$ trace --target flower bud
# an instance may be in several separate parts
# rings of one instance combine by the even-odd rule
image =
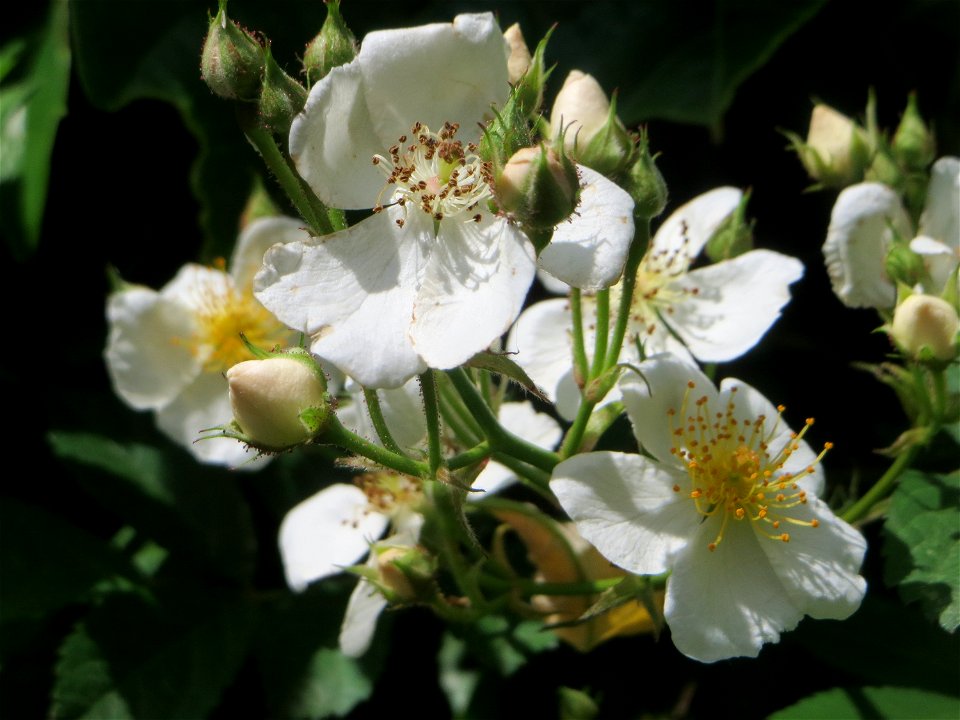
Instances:
[[[841,188],[859,181],[863,176],[864,169],[869,159],[869,151],[866,131],[846,116],[823,104],[816,104],[812,113],[806,142],[801,141],[796,135],[789,134],[792,144],[808,174],[823,187]]]
[[[226,10],[227,0],[220,0],[219,11],[210,24],[201,54],[201,70],[202,78],[214,93],[225,99],[256,100],[264,67],[263,49],[255,37],[227,17]]]
[[[384,545],[377,545],[372,549],[376,556],[377,577],[375,581],[390,602],[409,602],[419,599],[425,599],[434,593],[433,580],[435,570],[434,561],[419,548]]]
[[[307,74],[308,84],[311,86],[329,73],[332,68],[349,62],[357,55],[357,43],[354,35],[344,22],[339,8],[340,0],[325,0],[327,7],[327,16],[319,33],[306,47],[303,59],[303,65]]]
[[[308,441],[322,429],[328,408],[325,380],[321,369],[308,354],[291,352],[289,354],[242,362],[231,367],[227,372],[230,399],[236,423],[250,444],[262,450],[279,451]]]
[[[532,57],[521,30],[519,23],[514,23],[503,34],[510,51],[508,59],[508,76],[510,84],[515,85],[531,66]]]
[[[648,138],[645,130],[641,129],[640,138],[637,147],[637,156],[630,168],[624,181],[624,188],[629,192],[635,203],[634,215],[639,218],[648,219],[656,217],[662,213],[666,206],[668,197],[668,190],[664,179],[656,165],[654,156],[650,155]]]
[[[737,207],[720,225],[708,241],[706,247],[707,256],[714,263],[733,258],[743,254],[753,249],[753,222],[746,219],[746,207],[750,198],[750,192],[746,191],[743,195]]]
[[[895,238],[885,258],[884,265],[887,276],[893,283],[900,283],[910,288],[923,280],[926,270],[922,257],[911,249],[901,238]]]
[[[526,120],[538,120],[546,82],[553,70],[545,67],[545,50],[553,31],[552,27],[539,43],[532,57],[524,41],[518,25],[515,24],[504,34],[511,49],[511,55],[508,61],[508,69],[510,76],[510,81],[514,86],[513,98],[519,110],[518,114]],[[514,78],[514,74],[525,64],[526,68]],[[520,49],[515,47],[519,39]]]
[[[615,102],[611,103],[597,81],[591,76],[574,69],[569,74],[554,103],[551,114],[551,132],[555,138],[561,138],[566,152],[583,164],[605,175],[612,176],[624,169],[632,158],[634,142],[617,116],[615,110]]]
[[[904,299],[896,308],[889,333],[894,342],[908,355],[916,359],[949,362],[957,356],[957,336],[960,331],[960,322],[956,309],[948,302],[938,297],[919,294],[913,294]]]
[[[265,55],[265,71],[259,103],[259,110],[263,126],[281,136],[286,136],[294,117],[302,110],[307,98],[306,90],[295,80],[283,71],[273,58],[268,45]]]
[[[893,153],[898,162],[909,171],[919,172],[925,170],[935,159],[935,143],[932,132],[928,129],[918,111],[915,94],[910,94],[908,104],[905,110],[892,142]]]
[[[505,165],[497,181],[497,193],[503,208],[518,217],[522,224],[540,230],[551,228],[569,217],[576,207],[578,199],[579,181],[575,167],[568,158],[552,149],[541,146],[523,148],[517,151]]]

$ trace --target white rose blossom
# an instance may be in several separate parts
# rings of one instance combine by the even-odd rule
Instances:
[[[515,224],[490,208],[494,199],[492,170],[476,155],[481,122],[492,117],[491,106],[502,106],[510,91],[507,66],[508,47],[491,14],[457,16],[453,22],[369,33],[354,61],[334,69],[312,88],[304,109],[291,125],[290,152],[301,175],[328,207],[375,210],[374,214],[344,231],[271,249],[256,280],[256,295],[280,320],[312,337],[312,350],[367,387],[397,387],[427,367],[446,369],[460,365],[502,335],[517,317],[536,269],[533,245]],[[602,177],[587,174],[580,208],[555,234],[554,242],[578,241],[586,251],[572,263],[570,253],[540,261],[561,278],[586,276],[611,284],[620,273],[633,232],[631,199],[625,192]],[[593,258],[590,247],[617,248]]]
[[[232,365],[251,358],[239,335],[242,331],[253,344],[266,348],[294,343],[297,338],[252,296],[252,280],[266,249],[277,242],[295,242],[306,235],[302,222],[288,218],[274,217],[255,220],[240,235],[230,263],[230,272],[197,264],[186,264],[160,292],[134,284],[110,295],[107,305],[109,335],[104,355],[115,392],[132,408],[155,411],[157,424],[166,435],[189,450],[201,462],[252,469],[257,455],[235,440],[225,438],[199,439],[201,430],[222,424],[233,416],[224,374]]]
[[[859,183],[842,191],[834,204],[823,253],[835,295],[848,307],[892,308],[896,300],[896,287],[886,274],[885,260],[896,235],[905,240],[912,238],[908,247],[922,257],[930,280],[921,286],[924,291],[935,294],[941,292],[960,262],[960,157],[942,157],[932,167],[925,205],[915,237],[909,216],[896,192],[886,185],[874,182]]]
[[[802,617],[842,619],[856,611],[867,587],[859,572],[866,546],[862,535],[838,517],[819,499],[824,481],[819,455],[803,440],[812,418],[799,433],[792,432],[782,418],[783,407],[775,407],[751,386],[734,379],[725,380],[718,391],[700,371],[666,356],[642,363],[643,381],[633,376],[622,383],[622,395],[638,442],[651,457],[613,452],[586,453],[564,461],[554,471],[550,487],[583,536],[609,560],[627,571],[642,575],[669,574],[663,611],[678,650],[704,663],[737,656],[756,656],[764,643],[777,641],[781,632],[794,628]]]
[[[639,266],[627,333],[619,358],[621,362],[637,363],[641,358],[638,342],[647,356],[668,352],[687,361],[720,362],[735,359],[754,346],[780,316],[780,312],[790,299],[789,285],[803,276],[803,266],[798,260],[769,250],[755,249],[737,257],[690,270],[691,266],[712,235],[738,207],[743,193],[734,187],[721,187],[705,193],[680,207],[660,226]],[[568,299],[555,299],[535,303],[521,314],[506,346],[518,353],[513,357],[556,405],[562,417],[573,418],[580,401],[572,363],[572,317]],[[584,331],[586,354],[591,358],[596,334],[591,324]],[[582,297],[583,317],[592,319],[595,309],[593,297]],[[618,304],[620,283],[611,288],[611,314]],[[617,398],[616,390],[607,396],[609,400]]]

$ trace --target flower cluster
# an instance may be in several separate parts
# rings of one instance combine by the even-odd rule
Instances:
[[[680,652],[704,662],[757,653],[804,617],[845,618],[857,609],[865,593],[863,537],[823,502],[823,455],[807,445],[811,419],[797,433],[756,389],[732,378],[715,387],[697,364],[732,361],[755,347],[778,319],[805,270],[798,260],[768,249],[754,249],[744,191],[721,186],[678,206],[650,237],[650,222],[667,207],[667,190],[644,131],[630,132],[596,78],[572,71],[548,113],[543,107],[546,39],[531,54],[517,27],[503,35],[492,13],[457,16],[452,22],[372,32],[358,45],[332,2],[328,22],[303,59],[310,90],[283,72],[253,34],[218,20],[204,51],[204,76],[219,96],[260,103],[260,119],[245,129],[305,220],[274,217],[253,222],[240,237],[230,271],[188,264],[161,292],[129,286],[109,298],[107,362],[118,393],[135,408],[155,410],[159,426],[203,461],[248,468],[255,457],[321,444],[343,450],[337,462],[354,480],[328,484],[287,511],[278,533],[285,580],[294,592],[345,570],[358,576],[341,629],[339,647],[348,656],[361,656],[371,644],[378,615],[387,605],[423,605],[445,618],[467,623],[496,612],[538,617],[583,652],[614,636],[658,630],[664,619]],[[850,303],[892,307],[894,290],[885,275],[887,246],[914,235],[909,214],[882,184],[849,187],[838,201],[825,250],[837,292]],[[937,162],[911,251],[925,258],[920,289],[943,288],[955,268],[957,160]],[[864,142],[860,130],[822,112],[804,155],[811,168],[834,181],[863,172],[845,153],[849,142]],[[949,363],[956,344],[904,316],[891,320],[899,342],[919,356]],[[636,438],[623,450],[590,451],[625,411]],[[506,537],[520,537],[531,563],[517,571]],[[526,305],[536,276],[557,297]],[[546,413],[514,395],[516,386],[552,405]],[[535,507],[512,498],[533,491],[546,501]],[[917,313],[939,318],[937,307],[915,302]],[[213,428],[218,434],[196,444],[197,432]]]

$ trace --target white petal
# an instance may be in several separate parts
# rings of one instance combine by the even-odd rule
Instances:
[[[941,293],[960,261],[960,159],[953,157],[943,157],[932,166],[925,207],[921,216],[919,234],[909,245],[912,250],[924,256],[924,262],[932,280],[933,288],[925,288],[932,293]]]
[[[106,312],[110,331],[105,353],[106,364],[115,390],[122,399],[136,409],[156,409],[165,405],[175,398],[200,372],[203,358],[193,355],[188,341],[196,331],[194,315],[190,307],[181,302],[167,298],[153,290],[141,287],[134,287],[111,295],[108,299]]]
[[[387,516],[369,509],[366,495],[356,485],[334,484],[301,502],[289,511],[281,524],[279,535],[279,548],[288,585],[295,591],[302,591],[311,582],[340,572],[343,567],[354,564],[367,553],[370,544],[381,536],[388,524]]]
[[[737,208],[742,198],[742,191],[733,187],[720,187],[700,195],[674,211],[663,223],[657,231],[651,243],[651,252],[682,252],[691,260],[697,256],[707,242],[720,226]]]
[[[385,177],[372,162],[374,154],[384,155],[400,134],[385,144],[377,134],[367,104],[359,57],[348,64],[334,68],[312,88],[303,110],[292,122],[290,134],[290,153],[301,175],[324,203],[331,207],[357,209],[374,207],[385,184]]]
[[[270,460],[264,457],[258,459],[256,451],[247,449],[244,444],[236,440],[225,438],[204,438],[199,431],[228,423],[233,417],[225,378],[219,372],[203,372],[171,402],[156,412],[157,426],[173,440],[185,448],[198,460],[205,463],[225,466],[241,470],[257,470]]]
[[[430,367],[442,369],[456,367],[487,347],[507,331],[519,313],[536,270],[532,245],[522,232],[502,218],[486,216],[480,223],[453,218],[441,221],[435,247],[428,260],[414,308],[414,321],[410,331],[410,338],[416,351]]]
[[[419,121],[438,132],[447,121],[461,124],[459,139],[465,141],[479,139],[478,122],[491,115],[491,104],[502,106],[509,93],[507,62],[509,50],[493,15],[486,14],[458,15],[453,22],[374,32],[365,35],[357,61],[362,71],[364,90],[376,132],[386,148],[396,143],[399,135],[408,134],[414,122]]]
[[[805,504],[789,510],[791,517],[803,521],[818,520],[819,526],[815,528],[792,525],[786,528],[790,536],[789,542],[759,538],[762,548],[792,601],[802,612],[816,618],[845,619],[859,607],[866,590],[866,581],[858,574],[866,549],[866,542],[858,531],[832,513],[825,503],[814,497]]]
[[[581,182],[580,204],[570,219],[557,226],[550,243],[541,253],[538,260],[539,265],[554,277],[574,287],[589,291],[595,291],[609,286],[616,282],[622,273],[628,251],[634,235],[633,211],[634,203],[629,194],[597,172],[582,166],[578,166]]]
[[[237,287],[246,292],[252,292],[253,278],[262,266],[264,253],[273,245],[308,239],[309,235],[304,222],[293,218],[283,217],[264,217],[253,220],[245,227],[238,238],[230,263],[230,273]]]
[[[911,237],[910,223],[896,193],[886,186],[878,183],[863,183],[843,189],[833,208],[823,252],[834,292],[847,307],[890,308],[895,302],[895,288],[886,275],[885,259],[893,238],[890,225],[905,239]]]
[[[788,597],[759,544],[768,540],[758,539],[749,523],[730,521],[716,550],[711,553],[706,546],[717,538],[717,523],[710,521],[700,524],[696,536],[677,560],[667,584],[664,612],[675,646],[684,654],[703,663],[739,656],[755,657],[764,643],[778,641],[781,631],[794,628],[804,613]]]
[[[931,176],[924,209],[920,219],[919,235],[936,239],[953,248],[954,255],[960,247],[960,157],[943,157],[936,161],[931,169]]]
[[[638,455],[609,452],[594,452],[575,456],[559,464],[554,470],[550,486],[565,511],[576,524],[579,532],[609,560],[626,570],[639,574],[657,574],[668,570],[668,558],[686,543],[688,538],[695,532],[699,519],[693,502],[673,490],[674,484],[683,479],[663,466]]]
[[[348,601],[339,636],[339,646],[344,655],[354,658],[361,657],[369,648],[375,633],[377,621],[387,602],[383,595],[368,581],[360,578]]]
[[[634,430],[634,434],[640,446],[661,462],[672,465],[677,463],[670,451],[674,444],[670,429],[671,425],[669,411],[673,410],[679,414],[684,402],[684,396],[689,392],[688,407],[692,413],[694,401],[705,396],[711,406],[718,406],[718,393],[712,382],[699,370],[670,355],[660,355],[638,365],[640,375],[631,371],[622,377],[619,384],[625,408]],[[688,389],[689,382],[694,383],[694,388]]]
[[[502,426],[510,432],[544,449],[554,449],[563,435],[558,423],[551,417],[544,413],[537,412],[529,402],[504,402],[498,410],[498,418]],[[496,461],[490,461],[475,479],[471,487],[475,492],[468,494],[468,499],[481,499],[486,494],[496,492],[517,480],[516,475],[510,470]]]
[[[553,299],[533,304],[520,315],[507,342],[507,350],[516,353],[511,356],[527,373],[534,382],[556,406],[561,416],[567,419],[574,418],[580,399],[580,393],[573,376],[571,318],[568,301],[564,299]]]
[[[255,279],[255,296],[285,324],[312,337],[312,351],[367,387],[397,387],[426,367],[414,351],[408,336],[419,270],[422,265],[420,239],[412,229],[397,227],[394,221],[402,214],[401,208],[388,208],[343,231],[308,243],[296,242],[270,248],[264,259],[264,266]]]
[[[664,321],[670,326],[699,360],[706,362],[724,362],[738,357],[754,346],[779,317],[781,308],[791,300],[788,286],[803,275],[803,265],[796,259],[767,250],[755,250],[740,256],[695,270],[672,284],[689,290],[696,289],[696,294],[684,292],[684,299],[671,305],[670,311],[663,314]]]

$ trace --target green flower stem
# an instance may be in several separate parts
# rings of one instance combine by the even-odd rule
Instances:
[[[852,525],[867,515],[873,506],[891,493],[900,474],[910,466],[921,446],[913,445],[899,455],[876,483],[853,505],[842,514],[841,518]]]
[[[493,449],[498,452],[512,456],[550,474],[559,460],[557,454],[534,445],[514,435],[502,427],[491,409],[484,401],[482,395],[462,368],[450,369],[447,374],[467,408],[480,427]]]
[[[317,212],[317,207],[323,207],[313,195],[312,191],[308,190],[290,162],[279,149],[271,133],[259,127],[255,122],[247,121],[242,115],[238,115],[246,136],[262,156],[264,161],[302,217],[309,223],[313,232],[319,235],[327,235],[334,231],[326,212]]]
[[[581,403],[578,409],[577,414],[572,425],[567,431],[559,448],[558,453],[561,459],[566,459],[578,452],[582,443],[595,403],[589,402],[581,397]]]
[[[473,465],[489,457],[492,452],[488,442],[484,441],[475,446],[448,459],[446,465],[449,470],[456,470]]]
[[[385,448],[400,455],[405,454],[396,442],[389,429],[384,418],[379,398],[375,390],[364,387],[363,393],[371,420],[378,437]]]
[[[430,469],[428,465],[375,444],[359,436],[345,428],[336,417],[331,417],[322,435],[322,441],[340,446],[348,451],[367,458],[383,466],[411,476],[423,478],[430,476]]]
[[[504,465],[516,474],[521,480],[525,480],[529,486],[553,504],[557,503],[549,490],[550,473],[544,471],[507,454],[494,452],[492,458]]]
[[[582,307],[581,293],[579,289],[573,288],[571,292],[570,300],[572,323],[573,356],[574,372],[577,384],[582,388],[589,380],[589,369],[585,349],[585,343],[583,330]]]
[[[946,375],[946,370],[935,370],[931,372],[933,385],[933,404],[934,422],[936,426],[934,432],[938,431],[940,426],[945,422],[947,398]]]
[[[600,375],[604,371],[609,337],[609,289],[603,289],[596,294],[596,302],[595,343],[592,363],[588,380],[592,380]]]
[[[438,384],[440,408],[443,419],[461,442],[465,445],[475,445],[485,438],[483,433],[472,417],[455,390],[444,375],[440,375],[436,377]]]
[[[481,583],[493,589],[504,591],[517,589],[526,597],[537,595],[570,596],[589,595],[599,594],[620,583],[624,578],[623,576],[592,581],[585,581],[566,583],[556,583],[538,582],[522,578],[507,580],[489,575],[482,575],[480,579]]]
[[[604,369],[611,368],[618,362],[632,311],[633,299],[636,285],[638,268],[649,243],[650,229],[649,219],[645,220],[636,219],[635,224],[635,235],[629,251],[623,275],[616,319],[610,342],[608,347]]]
[[[476,577],[465,562],[458,543],[457,538],[461,536],[463,529],[456,519],[460,512],[452,495],[454,491],[449,485],[438,481],[426,482],[424,488],[435,510],[434,517],[441,531],[437,534],[440,544],[440,552],[444,559],[444,566],[449,570],[461,592],[469,598],[472,606],[478,609],[485,607],[487,603],[479,588]]]
[[[432,371],[428,369],[419,376],[423,401],[428,440],[428,455],[431,478],[436,478],[436,474],[442,463],[439,408],[438,404],[436,383]]]

